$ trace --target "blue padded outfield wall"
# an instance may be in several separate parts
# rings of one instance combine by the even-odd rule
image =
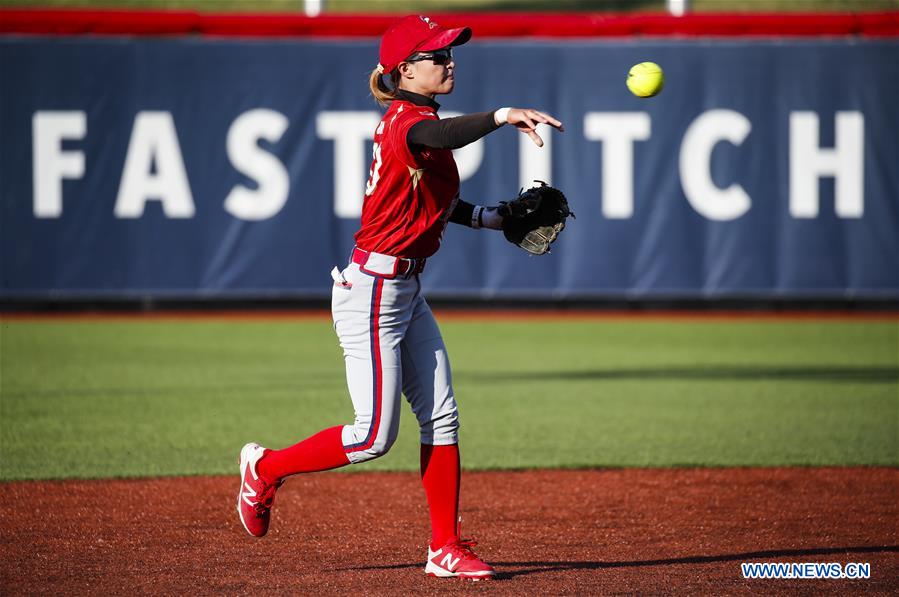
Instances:
[[[549,135],[542,151],[509,126],[457,153],[465,200],[488,205],[512,198],[531,179],[547,180],[566,191],[577,216],[550,255],[533,259],[506,242],[499,233],[449,225],[442,250],[429,262],[421,281],[431,297],[580,298],[624,297],[899,298],[899,42],[837,38],[828,40],[548,41],[473,42],[457,50],[457,92],[442,97],[443,113],[468,113],[510,105],[541,107],[565,121],[566,133]],[[0,38],[0,191],[2,195],[1,299],[39,299],[91,297],[325,297],[331,292],[330,268],[347,262],[371,158],[371,136],[381,113],[368,95],[367,78],[377,53],[376,41],[314,41],[23,37]],[[663,94],[647,101],[630,96],[623,82],[630,65],[645,60],[660,62],[668,78]]]

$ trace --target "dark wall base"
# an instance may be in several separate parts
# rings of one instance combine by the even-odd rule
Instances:
[[[436,298],[427,300],[433,308],[445,310],[510,310],[650,312],[659,311],[755,311],[772,312],[789,311],[862,312],[883,311],[899,313],[899,299],[887,298],[839,299],[793,298],[635,299],[622,298],[549,300],[543,299],[458,299]],[[40,300],[0,299],[0,313],[49,313],[118,312],[131,313],[185,311],[219,312],[228,311],[318,311],[330,309],[330,300],[322,298],[186,299],[149,298]]]

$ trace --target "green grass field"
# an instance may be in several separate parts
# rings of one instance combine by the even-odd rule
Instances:
[[[465,468],[816,465],[899,465],[899,324],[894,321],[809,321],[633,320],[485,321],[449,319],[442,326],[453,364],[455,387],[461,410],[461,437]],[[353,412],[346,393],[341,352],[328,320],[150,320],[134,321],[3,321],[0,326],[0,480],[234,473],[239,446],[252,439],[270,447],[283,447],[327,426],[351,421]],[[408,405],[404,405],[400,439],[389,455],[353,470],[414,470],[418,464],[417,429]],[[547,342],[546,350],[535,356],[535,341]]]

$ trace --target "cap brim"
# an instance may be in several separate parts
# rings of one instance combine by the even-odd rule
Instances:
[[[464,44],[472,38],[472,30],[468,27],[449,29],[442,32],[433,38],[428,40],[416,49],[416,51],[432,51],[452,46],[458,46]]]

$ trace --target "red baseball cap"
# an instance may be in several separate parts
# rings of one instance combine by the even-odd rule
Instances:
[[[403,18],[388,29],[383,35],[380,47],[379,66],[384,74],[389,73],[407,58],[416,52],[426,52],[464,44],[471,38],[472,32],[469,27],[446,29],[442,27],[428,17],[417,15],[412,15]]]

